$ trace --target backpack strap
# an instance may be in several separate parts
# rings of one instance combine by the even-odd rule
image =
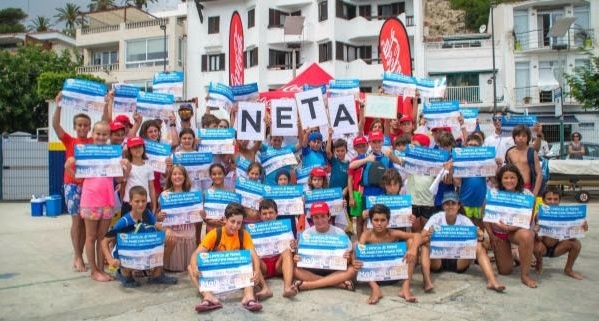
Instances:
[[[530,181],[532,188],[534,188],[536,179],[535,165],[534,148],[530,147],[529,147],[527,151],[527,161],[530,171]]]
[[[220,244],[222,236],[222,227],[218,227],[216,230],[216,239],[214,245],[212,249],[212,251],[215,251],[218,247]]]

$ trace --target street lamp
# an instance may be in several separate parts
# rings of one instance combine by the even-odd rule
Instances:
[[[163,71],[166,72],[166,63],[167,51],[168,53],[167,47],[166,24],[166,20],[162,19],[160,23],[160,28],[163,32],[163,42],[164,46],[163,63]]]
[[[495,49],[494,26],[494,8],[496,5],[496,1],[492,0],[491,2],[490,0],[491,14],[491,29],[492,51],[492,66],[493,94],[493,114],[494,116],[497,112],[497,98],[496,75],[496,70]]]

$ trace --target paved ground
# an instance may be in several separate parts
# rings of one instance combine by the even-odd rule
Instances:
[[[538,289],[529,289],[519,283],[518,270],[511,276],[499,278],[507,287],[506,293],[499,294],[486,290],[483,278],[477,265],[462,275],[447,273],[435,276],[436,291],[432,294],[423,294],[421,275],[415,276],[413,290],[420,302],[416,304],[407,304],[397,297],[398,286],[384,287],[385,297],[376,307],[364,303],[368,294],[368,286],[360,286],[355,293],[336,289],[301,292],[293,301],[281,298],[281,280],[270,281],[276,296],[264,303],[264,312],[252,314],[242,309],[236,295],[225,299],[225,309],[200,316],[192,308],[200,299],[184,274],[179,275],[179,284],[171,287],[145,285],[138,289],[124,290],[117,282],[103,283],[92,282],[86,273],[76,273],[71,270],[71,251],[68,231],[70,220],[69,216],[33,218],[29,216],[29,203],[0,203],[0,258],[0,320],[174,320],[287,320],[388,320],[392,318],[423,320],[512,320],[599,320],[597,308],[599,270],[596,266],[599,262],[599,228],[593,228],[599,224],[599,218],[594,217],[599,207],[599,203],[589,204],[589,219],[590,231],[584,240],[582,253],[575,268],[586,276],[585,281],[577,281],[562,274],[565,257],[546,260],[545,271],[540,280]]]

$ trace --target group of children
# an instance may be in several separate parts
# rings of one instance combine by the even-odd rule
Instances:
[[[236,139],[234,154],[214,155],[206,180],[193,181],[185,167],[167,158],[165,174],[154,171],[147,160],[145,141],[168,143],[176,153],[195,152],[201,142],[193,126],[195,107],[191,104],[184,104],[166,120],[145,120],[135,113],[133,123],[124,114],[112,119],[113,96],[109,92],[102,120],[92,125],[90,116],[77,113],[72,123],[77,137],[70,136],[60,124],[61,94],[57,96],[52,125],[66,149],[64,192],[68,213],[72,215],[71,238],[74,251],[73,269],[86,272],[83,256],[84,249],[93,281],[110,281],[116,278],[126,287],[136,287],[140,276],[148,276],[151,284],[175,284],[177,279],[163,273],[187,271],[203,299],[195,308],[199,313],[223,307],[216,295],[199,287],[198,279],[201,274],[195,256],[203,252],[247,249],[251,251],[255,287],[245,288],[241,304],[250,311],[262,310],[261,301],[273,295],[266,279],[276,276],[283,276],[283,296],[290,298],[302,291],[326,287],[337,287],[354,291],[355,278],[363,263],[355,258],[354,244],[348,241],[346,254],[347,267],[345,271],[317,270],[297,267],[300,260],[295,239],[279,256],[258,257],[249,233],[242,228],[244,224],[280,219],[290,219],[296,239],[301,234],[352,235],[359,244],[405,241],[408,249],[404,257],[408,270],[408,279],[403,282],[398,294],[408,302],[417,302],[409,287],[416,265],[421,264],[424,292],[434,290],[431,272],[450,271],[462,274],[472,264],[471,260],[430,259],[430,239],[437,226],[446,225],[476,226],[478,230],[476,260],[484,275],[489,289],[501,292],[506,288],[496,278],[488,252],[493,251],[498,272],[503,275],[512,273],[515,261],[519,262],[522,282],[529,287],[536,287],[536,282],[528,273],[535,257],[537,272],[542,272],[542,257],[569,254],[564,273],[579,280],[583,276],[572,268],[580,250],[580,240],[560,240],[536,236],[534,218],[528,228],[518,228],[501,223],[495,224],[482,222],[487,188],[517,193],[529,193],[542,197],[545,204],[554,205],[559,202],[559,193],[550,189],[541,194],[538,163],[532,170],[526,157],[532,134],[528,128],[517,126],[513,133],[514,149],[505,149],[506,165],[502,161],[495,177],[454,178],[452,160],[444,164],[445,173],[435,194],[430,188],[435,176],[408,173],[403,166],[402,153],[409,144],[451,151],[456,145],[464,148],[489,145],[482,131],[467,133],[460,117],[463,139],[456,140],[448,127],[432,128],[430,135],[415,127],[413,115],[400,115],[394,120],[374,120],[365,136],[363,115],[358,133],[335,139],[333,129],[321,134],[317,129],[298,127],[297,141],[283,146],[284,137],[270,136],[267,143]],[[207,219],[205,210],[200,212],[203,222],[164,227],[161,223],[167,214],[162,210],[158,198],[174,193],[194,191],[235,190],[235,181],[239,176],[268,185],[303,184],[306,191],[335,187],[342,189],[345,215],[332,216],[328,203],[316,202],[302,215],[279,215],[277,203],[271,199],[261,199],[257,210],[237,203],[229,204],[220,219]],[[146,231],[165,231],[164,266],[147,271],[133,271],[120,266],[115,236],[120,233],[140,233]],[[99,177],[76,179],[74,149],[77,144],[114,144],[123,146],[123,176],[116,178]],[[411,194],[412,211],[410,228],[389,228],[390,210],[384,203],[366,209],[365,199],[372,196]],[[237,112],[233,107],[230,120],[219,119],[207,112],[201,119],[201,128],[230,128]],[[382,297],[381,282],[368,282],[372,292],[367,302],[375,305]],[[299,160],[299,165],[271,161],[279,156],[291,156]],[[105,271],[105,263],[118,270],[113,276]]]

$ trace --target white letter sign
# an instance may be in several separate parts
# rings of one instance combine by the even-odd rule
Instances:
[[[355,106],[354,95],[347,95],[345,96],[329,97],[330,121],[331,126],[336,134],[356,133],[358,131],[357,122],[357,115]]]
[[[265,125],[263,120],[265,113],[265,107],[264,103],[239,102],[238,105],[238,111],[236,121],[236,127],[239,139],[247,140],[262,141],[265,137]]]
[[[303,128],[314,128],[323,125],[328,124],[328,122],[324,100],[322,94],[321,88],[318,88],[306,91],[295,94],[297,105],[299,112],[302,125]]]
[[[297,108],[294,100],[286,99],[277,99],[271,101],[271,136],[293,136],[297,137],[298,133],[297,122]]]

